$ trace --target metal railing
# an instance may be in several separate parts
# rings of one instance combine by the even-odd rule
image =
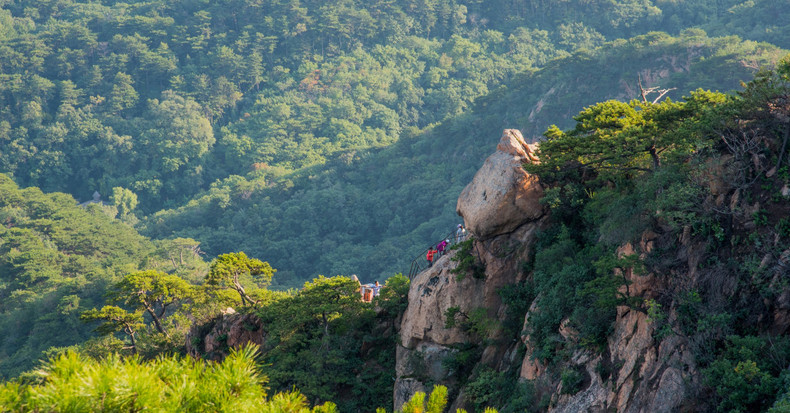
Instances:
[[[424,249],[420,255],[411,262],[409,273],[409,279],[411,280],[418,274],[428,268],[428,263],[426,259],[426,255],[429,249]],[[450,241],[446,247],[445,247],[444,251],[445,255],[451,246],[456,244],[455,235],[455,230],[446,236],[442,238],[434,244],[433,249],[437,245],[443,240],[448,240]],[[439,257],[435,257],[433,262],[435,263]]]

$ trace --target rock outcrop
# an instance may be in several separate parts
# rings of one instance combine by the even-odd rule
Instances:
[[[206,323],[191,331],[186,341],[186,345],[188,354],[210,360],[222,360],[229,354],[229,350],[249,344],[263,345],[265,338],[260,319],[255,314],[240,314],[229,308],[220,315],[210,322]]]
[[[661,340],[655,340],[655,324],[649,322],[647,313],[619,305],[613,330],[609,337],[606,350],[598,354],[588,351],[577,351],[572,358],[572,364],[581,367],[588,377],[590,383],[584,390],[572,395],[556,396],[562,393],[558,385],[555,393],[555,405],[552,411],[566,413],[591,411],[646,412],[671,412],[680,411],[690,395],[687,390],[690,386],[698,384],[698,376],[693,355],[686,338],[675,335],[671,335]],[[666,280],[658,278],[653,274],[637,274],[629,270],[625,275],[629,289],[621,288],[621,293],[648,300],[657,298],[657,291],[667,291]],[[647,231],[638,246],[626,244],[617,251],[619,255],[639,254],[643,257],[652,250],[656,234]],[[533,380],[548,380],[552,372],[545,368],[536,374],[534,370],[522,368],[521,377]],[[608,374],[602,378],[601,366],[610,366]],[[528,351],[525,362],[531,355]]]
[[[456,208],[475,240],[471,253],[475,262],[485,268],[483,279],[456,273],[455,251],[442,258],[431,268],[417,275],[411,283],[408,307],[403,317],[400,343],[397,353],[397,376],[394,390],[395,408],[400,407],[414,392],[427,390],[428,383],[440,383],[448,386],[452,400],[451,411],[458,407],[471,408],[464,398],[463,379],[453,361],[472,343],[481,349],[472,363],[500,371],[520,371],[520,379],[534,382],[540,398],[550,399],[548,412],[656,412],[689,411],[707,407],[696,402],[701,381],[690,339],[678,334],[658,334],[644,307],[619,306],[608,342],[601,352],[581,347],[559,364],[545,365],[535,358],[528,336],[516,342],[501,329],[493,328],[482,337],[468,326],[446,326],[448,314],[462,314],[461,319],[483,308],[490,326],[501,325],[506,318],[506,309],[499,292],[533,275],[525,271],[539,231],[547,225],[548,215],[539,201],[543,191],[537,178],[524,171],[521,164],[538,161],[518,131],[506,130],[494,154],[489,157],[459,198]],[[665,230],[666,238],[647,230],[639,242],[620,246],[620,255],[640,255],[644,259],[659,243],[662,251],[675,251],[674,264],[684,272],[675,275],[637,274],[630,270],[623,274],[626,281],[620,292],[640,302],[659,299],[661,294],[691,286],[702,291],[721,290],[714,294],[728,298],[735,292],[725,283],[704,280],[698,269],[705,250],[705,244],[694,244],[688,230],[678,237]],[[789,328],[784,316],[790,309],[789,293],[780,296],[775,306],[775,329],[785,331]],[[571,369],[583,375],[579,389],[563,390],[561,376],[565,369]],[[579,335],[564,321],[557,332],[560,338],[571,343]],[[716,187],[723,199],[715,205],[739,204],[738,194],[728,195],[728,187]],[[666,307],[666,324],[671,325],[679,319],[674,308]],[[523,331],[527,332],[530,315],[539,310],[535,300],[524,318]],[[737,208],[749,212],[753,206],[743,204]],[[516,344],[526,351],[521,354]]]
[[[537,177],[527,173],[521,165],[538,161],[534,154],[535,145],[527,145],[518,129],[505,130],[495,153],[488,157],[481,168],[463,191],[458,200],[456,210],[464,219],[467,229],[480,240],[511,232],[527,221],[538,220],[544,213],[544,208],[539,202],[544,193]]]
[[[524,171],[521,164],[535,161],[531,147],[524,142],[519,131],[506,130],[494,155],[490,156],[459,198],[457,210],[464,219],[468,230],[476,240],[471,252],[478,264],[485,267],[484,278],[476,278],[469,274],[455,274],[456,262],[452,260],[458,252],[453,251],[438,260],[433,267],[419,274],[413,279],[409,293],[409,304],[403,317],[400,334],[401,341],[397,351],[396,372],[397,376],[394,391],[395,406],[399,408],[414,392],[423,390],[428,382],[439,382],[449,385],[454,391],[455,400],[451,406],[451,411],[463,404],[463,396],[454,385],[457,377],[453,364],[445,361],[458,355],[464,344],[481,340],[477,333],[460,327],[473,312],[485,311],[485,318],[493,323],[504,317],[505,309],[498,291],[522,280],[525,276],[519,264],[528,258],[538,230],[544,223],[544,209],[538,202],[543,193],[537,179]],[[513,341],[503,340],[502,331],[493,329],[488,336],[492,344],[483,349],[479,359],[494,368],[505,360],[512,364],[515,354]],[[446,327],[447,311],[454,307],[461,322],[450,328]]]

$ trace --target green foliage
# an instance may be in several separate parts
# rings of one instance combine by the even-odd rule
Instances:
[[[699,110],[708,108],[704,105],[724,102],[724,95],[698,90],[686,98],[686,102],[674,102],[668,99],[658,103],[639,102],[635,100],[627,103],[612,100],[585,108],[575,118],[577,127],[565,133],[554,125],[545,132],[546,141],[541,142],[538,152],[541,163],[526,165],[527,169],[549,182],[566,178],[570,174],[579,175],[586,180],[613,181],[617,182],[645,172],[656,171],[666,160],[685,159],[698,147],[695,134],[681,133],[689,119],[696,120],[701,114]]]
[[[261,354],[272,389],[285,391],[294,387],[299,389],[311,400],[334,400],[342,411],[362,409],[366,406],[384,406],[392,404],[391,393],[371,390],[385,388],[390,385],[395,361],[391,354],[393,338],[375,334],[373,330],[376,315],[371,304],[361,301],[358,290],[360,284],[347,277],[340,276],[329,278],[319,276],[298,291],[282,295],[271,301],[259,303],[256,313],[260,318],[267,338]],[[386,308],[398,308],[401,304],[396,293],[390,297],[380,297]],[[399,314],[392,312],[382,316],[380,322],[395,318]],[[367,348],[364,354],[360,351],[363,347]]]
[[[718,410],[735,412],[762,411],[772,405],[782,382],[786,377],[785,367],[790,357],[790,341],[783,337],[729,336],[723,349],[712,363],[702,371],[708,385],[715,391],[718,397]]]
[[[473,236],[468,239],[452,246],[451,249],[457,250],[456,254],[450,259],[457,263],[455,268],[451,269],[451,273],[456,274],[456,278],[460,281],[468,274],[471,274],[474,279],[481,279],[485,278],[485,267],[476,256],[472,254],[474,247],[474,240]]]
[[[113,187],[110,199],[113,205],[118,209],[119,215],[122,220],[129,220],[133,211],[137,207],[138,199],[135,193],[127,189],[120,187]]]
[[[595,265],[605,255],[600,246],[588,245],[582,248],[572,236],[567,227],[562,227],[559,233],[549,239],[536,253],[533,277],[537,294],[537,311],[530,314],[528,322],[528,332],[537,357],[546,360],[552,360],[567,347],[572,348],[577,344],[594,348],[600,347],[605,341],[615,316],[615,305],[622,303],[622,299],[618,299],[617,290],[622,283],[622,279],[613,278],[610,273],[596,274]],[[564,319],[568,319],[569,326],[579,333],[578,343],[568,342],[558,334],[558,330]]]
[[[530,280],[501,288],[498,292],[503,302],[507,307],[507,314],[503,326],[507,332],[515,336],[520,336],[524,321],[524,315],[529,309],[536,296],[533,282]]]
[[[752,218],[756,226],[760,227],[764,226],[768,224],[768,219],[767,212],[765,209],[761,209],[757,211],[756,211],[752,214]]]
[[[562,387],[561,394],[575,394],[579,392],[585,380],[585,373],[583,369],[572,367],[570,367],[563,370],[561,374],[561,383]]]
[[[271,282],[272,277],[276,270],[272,268],[270,264],[253,258],[248,258],[244,252],[221,254],[211,262],[209,271],[206,281],[209,285],[234,289],[240,295],[242,305],[254,304],[256,302],[247,294],[246,289],[242,283],[247,278],[251,277],[255,287],[262,288],[266,288]]]
[[[459,314],[463,316],[461,313],[460,307],[454,306],[449,308],[444,312],[445,320],[445,328],[454,328],[457,326],[457,322],[456,318]]]
[[[673,333],[671,326],[667,321],[667,313],[662,309],[662,305],[654,300],[649,299],[644,302],[647,308],[647,315],[646,322],[653,324],[653,335],[656,340],[659,341]]]
[[[97,361],[70,351],[54,358],[33,372],[33,383],[7,382],[0,387],[0,404],[10,411],[136,411],[140,410],[212,412],[220,411],[261,412],[336,412],[337,410],[331,402],[309,409],[306,397],[295,390],[285,393],[279,393],[267,398],[266,387],[267,380],[257,367],[255,346],[235,350],[221,363],[204,362],[200,360],[170,356],[144,362],[136,357],[122,359],[116,355]]]
[[[784,238],[790,238],[790,218],[781,218],[775,227],[777,234]]]
[[[211,254],[240,249],[254,256],[266,257],[280,271],[275,282],[278,287],[296,287],[317,272],[333,274],[358,274],[365,279],[384,279],[395,268],[406,268],[425,246],[446,235],[458,223],[452,207],[464,185],[469,181],[491,148],[479,143],[491,140],[490,131],[500,129],[503,121],[521,129],[528,140],[536,140],[551,122],[570,127],[568,115],[602,99],[619,97],[622,85],[635,89],[634,73],[642,71],[648,61],[652,72],[657,62],[671,74],[675,69],[664,60],[667,55],[691,62],[691,69],[662,81],[682,91],[699,87],[727,90],[738,87],[738,80],[752,76],[739,62],[745,59],[769,64],[778,54],[765,46],[738,43],[736,39],[678,38],[656,34],[610,45],[549,63],[549,67],[534,72],[515,74],[508,72],[489,78],[502,88],[491,88],[461,115],[438,121],[433,110],[422,110],[428,101],[443,106],[448,99],[432,98],[444,92],[465,100],[483,90],[458,93],[452,88],[469,88],[471,84],[453,77],[458,73],[474,75],[474,68],[507,67],[521,58],[521,47],[529,48],[544,41],[534,31],[522,29],[507,46],[500,44],[499,49],[512,49],[501,64],[480,63],[460,72],[431,65],[444,62],[442,44],[409,39],[410,49],[395,43],[366,54],[365,48],[354,55],[354,64],[335,65],[327,58],[303,66],[319,66],[318,83],[328,96],[346,96],[346,90],[364,91],[387,90],[385,107],[396,103],[400,133],[391,134],[372,150],[354,146],[328,154],[320,148],[334,148],[334,138],[323,132],[324,123],[337,114],[320,115],[326,106],[343,100],[310,99],[282,84],[286,92],[270,91],[257,107],[270,111],[258,116],[255,109],[248,110],[251,116],[235,123],[225,136],[217,136],[217,150],[222,149],[236,175],[211,184],[190,203],[161,212],[143,220],[144,233],[157,237],[185,236],[201,240],[204,249]],[[342,87],[348,79],[363,79],[363,73],[384,73],[383,84]],[[344,102],[345,120],[370,113],[356,106],[353,113]],[[338,136],[358,136],[355,131],[339,129],[341,122],[330,125]],[[432,82],[436,74],[441,82],[427,93],[426,82]],[[686,74],[703,70],[709,76],[690,79]],[[489,59],[493,54],[484,52],[471,58]],[[545,52],[525,49],[524,54],[531,56]],[[362,95],[353,96],[358,105],[366,102]],[[314,125],[317,130],[307,134],[305,129]],[[298,71],[291,70],[283,78],[289,78]],[[515,42],[521,34],[530,38]],[[420,80],[404,80],[413,74]],[[488,36],[483,44],[494,45]],[[382,113],[381,120],[394,118]],[[573,192],[584,195],[584,187]],[[301,85],[301,76],[292,84]],[[551,44],[549,32],[544,39]]]
[[[460,307],[454,306],[447,309],[444,314],[445,318],[445,328],[459,328],[467,332],[473,336],[482,340],[486,340],[489,335],[499,327],[498,321],[494,318],[489,316],[487,308],[481,307],[475,308],[468,312],[461,311]]]
[[[468,379],[470,376],[476,363],[478,362],[483,350],[482,346],[476,343],[468,342],[452,345],[453,351],[447,357],[442,360],[442,365],[447,371],[449,376],[454,376],[462,380]]]
[[[426,406],[425,413],[441,413],[443,412],[448,401],[448,392],[446,387],[442,386],[435,386],[431,392]]]
[[[0,328],[9,333],[0,336],[0,376],[11,377],[31,368],[42,352],[51,347],[67,347],[84,341],[93,336],[91,326],[79,321],[80,314],[85,310],[103,305],[106,288],[116,282],[122,274],[140,269],[144,264],[157,262],[151,255],[155,248],[152,243],[127,226],[110,218],[96,205],[80,208],[71,196],[57,193],[45,194],[36,188],[20,189],[6,175],[0,175],[0,298]]]
[[[383,310],[384,314],[394,317],[406,310],[408,303],[408,295],[410,284],[408,277],[398,273],[387,279],[379,295],[374,299],[374,303]]]
[[[67,192],[84,201],[95,189],[105,195],[124,187],[139,199],[134,214],[149,237],[197,239],[211,256],[238,250],[269,259],[280,271],[277,283],[285,288],[298,286],[318,272],[384,279],[395,268],[406,268],[422,247],[444,235],[457,222],[451,205],[489,151],[489,134],[507,124],[521,129],[528,140],[537,140],[550,123],[571,127],[569,115],[602,100],[636,97],[636,73],[662,74],[643,79],[646,86],[731,90],[762,65],[775,63],[781,52],[774,47],[733,37],[708,38],[699,25],[721,37],[736,32],[744,39],[773,41],[786,46],[781,16],[768,0],[746,5],[737,0],[672,2],[643,0],[540,2],[475,1],[429,0],[421,3],[347,0],[334,4],[277,0],[263,5],[251,1],[110,3],[64,0],[57,5],[24,0],[0,6],[0,170],[13,176],[19,184]],[[672,113],[651,114],[632,125],[650,136],[651,121]],[[121,219],[134,225],[135,218],[126,214],[131,203],[113,198]],[[653,30],[680,33],[676,38]]]
[[[426,395],[424,392],[416,392],[400,409],[395,412],[398,413],[443,413],[446,406],[448,391],[445,386],[438,385],[433,387],[427,402],[425,401]]]
[[[522,381],[514,374],[506,372],[498,372],[489,368],[483,368],[475,371],[464,387],[465,398],[473,405],[475,411],[483,411],[487,406],[496,408],[500,412],[504,413],[517,412],[536,412],[540,410],[534,383],[530,381]]]
[[[595,271],[597,261],[659,220],[680,228],[693,221],[723,244],[729,235],[727,224],[689,208],[708,194],[674,177],[659,180],[669,165],[708,145],[722,112],[734,108],[721,94],[697,91],[688,98],[653,105],[596,101],[621,97],[635,89],[634,72],[669,73],[649,80],[663,87],[733,89],[759,65],[775,62],[781,52],[771,46],[730,37],[709,39],[702,30],[681,30],[701,24],[724,35],[737,31],[748,39],[784,41],[782,24],[769,1],[721,1],[647,2],[642,0],[545,2],[392,2],[289,2],[164,2],[126,3],[65,0],[54,4],[23,0],[0,5],[0,169],[21,184],[68,192],[81,199],[96,189],[107,195],[126,224],[142,218],[140,229],[160,239],[154,245],[106,216],[101,204],[77,210],[71,197],[18,189],[8,178],[0,177],[0,331],[12,332],[0,338],[1,374],[13,375],[26,368],[49,346],[66,347],[90,337],[87,326],[76,321],[82,311],[101,306],[105,288],[144,268],[170,272],[197,283],[206,272],[199,245],[210,254],[243,250],[277,264],[279,287],[294,287],[317,272],[385,276],[408,263],[422,247],[444,235],[457,221],[451,206],[490,148],[482,144],[503,124],[513,124],[532,141],[552,122],[572,128],[568,115],[581,110],[579,132],[556,132],[558,140],[589,135],[582,173],[548,192],[555,218],[574,217],[566,223],[572,235],[544,247],[526,297],[540,297],[533,334],[544,354],[563,353],[551,335],[565,318],[587,346],[602,343],[615,306],[626,301],[618,278]],[[384,379],[392,364],[385,356],[372,368],[358,360],[362,343],[384,346],[385,340],[370,333],[371,311],[353,300],[353,287],[320,281],[303,291],[280,295],[258,288],[269,284],[271,272],[255,283],[252,269],[213,268],[208,279],[234,289],[197,295],[185,310],[200,321],[239,296],[243,304],[257,302],[275,331],[267,357],[284,365],[271,380],[283,389],[298,382],[312,401],[341,393],[360,402],[343,401],[350,411],[376,398],[350,377]],[[378,302],[390,318],[404,306],[404,281]],[[763,84],[742,97],[756,103],[777,84],[764,75]],[[484,335],[485,319],[477,309],[469,314],[473,329]],[[138,299],[126,302],[132,315],[147,306]],[[618,155],[610,162],[600,157],[602,147]],[[468,268],[474,276],[484,272],[471,261]],[[680,36],[649,32],[662,27]],[[486,29],[486,22],[497,21],[496,30]],[[787,65],[775,72],[787,79]],[[343,379],[329,382],[330,371]]]
[[[541,146],[541,163],[524,167],[539,174],[548,187],[543,202],[551,208],[554,224],[538,242],[532,270],[537,309],[529,314],[528,331],[537,358],[550,361],[565,358],[578,346],[600,348],[606,343],[617,305],[647,311],[657,341],[681,331],[688,335],[703,364],[711,360],[711,340],[733,330],[727,324],[758,307],[741,304],[741,313],[722,310],[721,304],[703,303],[699,294],[643,302],[629,291],[629,279],[649,271],[668,276],[675,273],[669,261],[678,247],[667,245],[647,256],[644,264],[635,256],[616,256],[613,248],[629,243],[634,246],[651,244],[643,236],[650,232],[665,239],[688,237],[707,244],[709,253],[698,269],[717,277],[741,277],[742,267],[747,268],[748,289],[737,299],[745,302],[778,294],[779,283],[773,283],[765,258],[777,253],[765,248],[777,239],[770,228],[782,234],[780,219],[786,212],[784,207],[764,208],[748,218],[734,206],[725,211],[711,201],[722,194],[721,179],[732,183],[725,190],[753,191],[760,198],[777,187],[765,177],[762,189],[755,186],[768,168],[752,161],[758,151],[767,155],[781,147],[784,128],[763,112],[777,99],[783,99],[789,87],[779,71],[759,73],[740,95],[732,96],[698,90],[679,103],[607,102],[588,107],[576,117],[576,127],[568,132],[550,127]],[[733,119],[749,119],[767,131],[763,143],[756,144],[739,121]],[[758,228],[749,237],[749,245],[738,246],[735,231],[745,231],[733,218],[746,222],[752,220]],[[678,319],[669,321],[669,309],[662,304],[677,309]],[[749,257],[737,264],[733,256]],[[758,145],[746,151],[743,145]]]
[[[177,276],[152,270],[129,273],[120,281],[110,288],[108,295],[110,301],[126,304],[137,312],[145,312],[150,319],[156,332],[164,337],[152,337],[152,343],[159,344],[147,352],[156,354],[182,347],[184,342],[188,326],[184,319],[186,314],[176,314],[177,310],[184,304],[196,296],[195,288],[186,281]],[[93,315],[87,319],[105,318]],[[91,312],[82,314],[84,319]],[[198,314],[192,313],[193,317]]]
[[[102,334],[111,334],[117,332],[122,331],[130,337],[132,342],[132,350],[136,353],[135,336],[139,329],[143,327],[142,318],[142,311],[131,313],[117,306],[105,306],[100,309],[92,309],[85,312],[81,315],[81,319],[86,321],[99,320],[104,320],[106,321],[95,330]]]

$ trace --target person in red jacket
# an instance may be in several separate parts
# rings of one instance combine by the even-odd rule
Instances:
[[[433,247],[429,247],[426,257],[428,263],[428,267],[431,267],[433,263],[433,259],[436,252]]]

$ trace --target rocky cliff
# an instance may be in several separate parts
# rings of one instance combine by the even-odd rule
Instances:
[[[536,161],[532,149],[517,130],[505,130],[495,153],[489,157],[458,199],[457,210],[474,240],[471,253],[485,270],[482,277],[467,276],[463,273],[455,274],[457,252],[452,252],[439,259],[433,267],[417,275],[412,281],[409,293],[409,304],[402,321],[396,366],[397,377],[394,389],[395,406],[399,406],[417,391],[424,391],[427,383],[445,383],[456,390],[456,398],[450,410],[463,406],[463,390],[456,387],[460,372],[448,361],[458,356],[467,346],[482,341],[481,332],[465,328],[465,323],[474,315],[486,323],[504,319],[506,310],[500,295],[500,290],[521,281],[526,275],[521,266],[529,257],[538,231],[544,223],[544,211],[539,201],[543,193],[537,179],[524,171],[522,163]],[[479,354],[479,362],[501,370],[520,361],[516,354],[517,343],[506,335],[502,329],[493,329],[486,332],[486,342]],[[463,321],[447,329],[448,310]]]
[[[513,379],[533,383],[535,409],[557,412],[661,412],[715,410],[700,365],[701,357],[710,364],[715,336],[720,344],[731,329],[724,321],[707,328],[696,319],[713,314],[729,317],[727,306],[737,305],[752,334],[785,334],[788,330],[789,289],[781,280],[787,276],[789,249],[783,248],[780,236],[755,231],[757,219],[778,220],[788,215],[786,206],[771,211],[760,207],[760,198],[788,197],[780,192],[743,197],[743,190],[727,180],[737,166],[726,155],[704,169],[708,197],[699,208],[727,213],[732,233],[726,234],[736,240],[716,251],[689,226],[678,232],[659,220],[654,229],[643,232],[638,241],[621,244],[615,253],[620,257],[637,257],[642,261],[660,259],[661,263],[642,268],[624,268],[613,271],[623,280],[617,294],[621,301],[604,346],[595,349],[581,344],[559,361],[546,362],[535,354],[529,336],[531,318],[538,309],[536,298],[522,318],[524,327],[515,334],[503,327],[509,315],[501,292],[533,276],[529,271],[539,233],[550,224],[546,210],[539,201],[544,191],[537,178],[526,173],[521,164],[538,161],[517,130],[505,130],[495,153],[489,157],[458,199],[457,209],[475,241],[467,253],[484,269],[484,275],[475,277],[458,269],[458,249],[441,258],[436,265],[413,278],[408,307],[403,317],[397,354],[397,376],[393,394],[396,408],[417,391],[422,391],[435,382],[449,386],[453,408],[472,409],[467,381],[471,372],[489,368],[497,372],[518,371]],[[746,249],[736,241],[750,235],[767,253],[756,263],[751,280],[744,281],[740,271],[710,261],[726,255],[737,261]],[[557,332],[557,341],[579,344],[579,333],[563,321]],[[771,173],[766,158],[756,155],[748,162]],[[569,370],[575,379],[567,380]],[[760,218],[761,213],[775,216]]]

